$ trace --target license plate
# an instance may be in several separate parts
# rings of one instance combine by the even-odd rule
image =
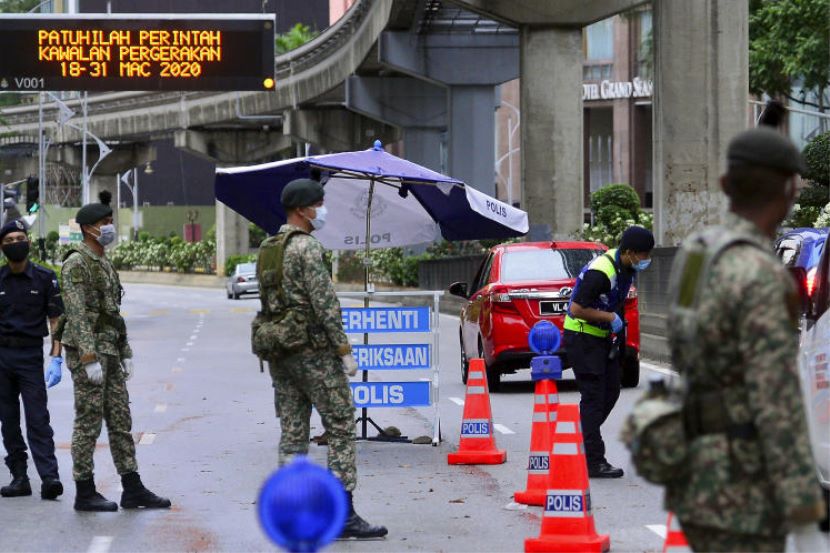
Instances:
[[[564,301],[540,301],[539,304],[540,311],[540,315],[562,315],[567,313],[568,302]]]

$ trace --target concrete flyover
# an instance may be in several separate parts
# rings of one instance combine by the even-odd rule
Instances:
[[[521,137],[523,204],[529,211],[532,237],[568,237],[581,227],[583,215],[582,27],[640,4],[645,0],[359,0],[340,21],[304,46],[276,58],[277,88],[273,93],[111,93],[90,97],[89,130],[124,152],[121,163],[126,168],[153,154],[141,145],[158,138],[174,136],[176,145],[226,165],[272,159],[297,142],[310,142],[330,151],[363,148],[376,136],[387,142],[402,135],[407,157],[457,177],[489,193],[493,186],[493,119],[498,83],[521,76]],[[728,139],[747,125],[745,103],[748,86],[747,3],[727,0],[662,0],[655,2],[654,181],[658,242],[672,246],[697,226],[717,221],[723,209],[715,186]],[[7,143],[37,135],[37,106],[2,109]],[[50,128],[59,161],[78,166],[78,131]],[[240,247],[246,240],[246,227],[236,215],[218,211],[217,231]],[[116,172],[117,163],[99,170]],[[220,253],[232,253],[237,246],[231,245]]]

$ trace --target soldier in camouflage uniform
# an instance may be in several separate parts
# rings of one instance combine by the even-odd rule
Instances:
[[[676,480],[667,486],[666,508],[675,512],[694,551],[783,551],[788,531],[803,539],[824,513],[806,425],[804,408],[796,366],[799,301],[792,279],[772,252],[771,241],[795,200],[797,176],[803,169],[802,157],[789,140],[767,127],[739,133],[728,148],[728,170],[720,183],[730,202],[730,213],[714,235],[734,239],[712,263],[710,271],[697,277],[689,254],[704,234],[694,235],[682,244],[672,277],[682,287],[699,277],[701,287],[691,331],[669,319],[669,337],[674,365],[689,381],[684,411],[688,447],[687,478]]]
[[[287,216],[287,224],[283,225],[276,236],[266,239],[261,248],[258,266],[262,311],[265,315],[288,309],[295,310],[290,323],[281,320],[280,325],[292,324],[298,328],[288,328],[289,341],[298,336],[305,337],[285,355],[273,355],[267,360],[278,396],[278,408],[282,431],[279,449],[281,466],[296,455],[308,453],[312,405],[318,410],[328,437],[328,466],[344,485],[349,499],[349,514],[341,538],[363,538],[384,537],[388,531],[385,527],[370,525],[355,512],[352,499],[357,480],[354,418],[355,414],[347,374],[355,374],[357,365],[342,326],[340,305],[328,270],[323,260],[324,248],[309,232],[322,228],[327,210],[323,207],[324,189],[317,180],[298,179],[287,184],[280,197]],[[286,239],[281,265],[266,253],[278,241]]]
[[[101,194],[102,203],[84,205],[75,217],[83,232],[83,242],[72,247],[65,257],[62,272],[66,317],[61,339],[66,351],[66,361],[73,378],[76,414],[71,445],[73,475],[77,488],[74,509],[81,511],[116,511],[119,507],[96,491],[93,476],[93,453],[102,428],[102,421],[106,421],[111,453],[122,482],[123,491],[120,504],[122,508],[168,508],[171,504],[168,499],[158,497],[144,487],[137,471],[129,399],[126,383],[133,373],[132,352],[128,342],[125,323],[120,314],[122,288],[116,271],[105,255],[104,248],[115,239],[109,192]]]

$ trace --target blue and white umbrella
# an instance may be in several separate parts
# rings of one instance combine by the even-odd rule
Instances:
[[[529,221],[525,212],[478,191],[464,183],[385,152],[377,140],[370,150],[298,158],[247,167],[221,168],[216,170],[215,191],[218,199],[271,234],[275,234],[287,218],[279,200],[281,191],[288,182],[297,178],[309,177],[319,171],[326,192],[325,203],[328,209],[326,226],[313,234],[329,249],[348,250],[404,246],[431,242],[441,237],[450,240],[503,239],[526,235]]]

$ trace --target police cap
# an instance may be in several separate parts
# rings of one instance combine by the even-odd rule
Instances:
[[[803,174],[806,168],[801,154],[794,144],[785,136],[769,127],[763,126],[741,132],[733,138],[729,145],[727,152],[728,167],[745,166],[756,166],[769,168],[788,174]]]
[[[311,206],[323,200],[325,192],[321,183],[311,179],[303,178],[291,181],[283,189],[281,195],[281,202],[284,208],[299,208]]]
[[[27,233],[27,227],[25,222],[19,219],[8,222],[0,228],[0,241],[7,235],[13,232],[20,232]]]
[[[649,252],[654,248],[655,240],[651,231],[643,227],[637,226],[631,226],[624,231],[621,239],[619,248],[622,252],[628,250],[640,253],[643,252]]]

